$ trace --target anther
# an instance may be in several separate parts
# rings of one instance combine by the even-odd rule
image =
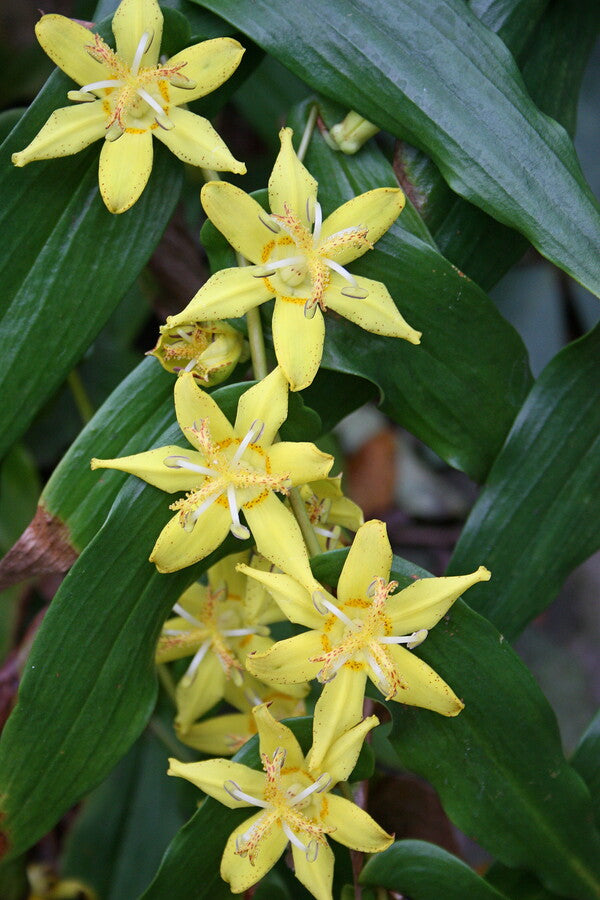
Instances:
[[[105,133],[105,140],[111,143],[116,141],[124,134],[124,130],[120,124],[115,121],[110,124]]]
[[[315,862],[317,858],[319,849],[319,843],[313,838],[309,843],[306,848],[305,853],[306,858],[309,863]]]
[[[258,217],[260,222],[269,230],[275,234],[280,234],[281,230],[280,226],[272,219],[269,217],[264,218],[260,214]]]
[[[186,90],[192,90],[196,88],[196,82],[181,73],[177,72],[169,77],[169,83],[174,87]]]
[[[317,304],[310,299],[305,302],[303,313],[305,318],[310,319],[314,318],[317,308]]]
[[[166,467],[174,469],[183,469],[209,476],[216,477],[219,473],[207,467],[201,466],[191,462],[188,457],[175,455],[170,455],[163,460],[163,463]]]
[[[350,288],[342,288],[340,292],[343,296],[353,299],[361,300],[365,300],[368,296],[368,291],[367,291],[357,286]]]
[[[93,94],[86,91],[80,90],[72,90],[67,92],[67,98],[72,101],[79,102],[90,102],[94,101],[98,98]]]

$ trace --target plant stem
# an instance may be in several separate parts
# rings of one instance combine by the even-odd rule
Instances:
[[[72,369],[67,376],[67,381],[80,416],[85,425],[87,424],[94,415],[94,408],[88,396],[80,376],[76,369]]]
[[[176,691],[175,684],[169,669],[164,663],[161,663],[156,666],[158,677],[162,687],[174,706],[176,706]]]
[[[186,750],[179,743],[170,733],[161,720],[157,717],[153,716],[148,723],[148,728],[152,733],[167,749],[170,753],[187,762],[192,761],[194,757]]]
[[[300,161],[303,161],[305,155],[316,123],[318,112],[318,108],[316,104],[311,107],[311,108],[297,153],[297,156]]]
[[[289,498],[292,509],[301,531],[310,557],[318,555],[323,552],[319,544],[316,534],[308,516],[305,504],[297,487],[294,487],[290,489]]]

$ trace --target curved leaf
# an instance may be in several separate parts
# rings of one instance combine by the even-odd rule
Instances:
[[[417,840],[404,840],[395,843],[387,850],[370,858],[361,872],[360,883],[378,885],[410,896],[412,900],[464,900],[506,900],[506,895],[502,894],[489,884],[464,862],[436,845]]]
[[[324,5],[316,0],[307,0],[301,5],[291,0],[269,3],[264,0],[201,0],[200,5],[210,8],[233,23],[315,89],[355,110],[372,122],[428,152],[454,190],[502,222],[522,232],[545,255],[595,293],[600,293],[600,268],[596,253],[600,240],[600,217],[597,204],[583,177],[571,141],[563,128],[540,112],[529,97],[515,63],[503,42],[480,22],[461,0],[399,0],[394,4],[381,0],[365,3],[334,0]]]
[[[465,571],[475,562],[486,565],[494,575],[494,590],[484,592],[477,585],[469,592],[468,603],[487,617],[511,639],[553,600],[568,573],[600,546],[597,511],[600,507],[600,410],[597,392],[600,373],[600,325],[591,332],[562,350],[549,364],[537,380],[521,410],[461,534],[449,568],[449,575]]]
[[[589,787],[595,810],[596,819],[600,826],[600,710],[594,718],[583,736],[571,760],[572,765],[578,771]]]

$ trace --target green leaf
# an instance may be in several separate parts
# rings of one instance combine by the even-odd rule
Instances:
[[[87,798],[67,838],[61,869],[62,877],[79,879],[90,885],[103,900],[120,900],[139,896],[154,876],[163,853],[171,839],[184,820],[180,809],[179,786],[175,780],[166,777],[167,755],[165,747],[147,730],[102,784]]]
[[[208,796],[192,818],[178,833],[168,849],[156,877],[143,896],[143,900],[168,900],[174,896],[179,900],[197,900],[200,885],[204,896],[218,899],[233,896],[219,874],[219,866],[226,842],[231,832],[253,812],[247,809],[230,810]],[[299,717],[284,720],[285,724],[295,735],[304,753],[308,752],[312,742],[312,717]],[[253,736],[232,759],[254,769],[261,770],[257,736]],[[355,772],[364,766],[362,749]],[[335,850],[335,840],[331,844]]]
[[[598,712],[587,729],[571,760],[572,765],[579,773],[587,784],[591,794],[597,822],[600,826],[600,712]]]
[[[0,414],[3,422],[0,455],[22,434],[37,411],[54,392],[105,323],[113,309],[142,269],[160,238],[179,197],[182,181],[182,165],[157,141],[155,161],[149,184],[133,208],[117,217],[107,211],[97,189],[98,145],[69,158],[32,163],[20,170],[10,162],[11,153],[26,146],[54,109],[63,105],[72,83],[62,72],[56,71],[0,149],[0,190],[4,199],[0,217],[4,238],[0,252],[0,267],[4,296],[2,321],[3,349],[0,377]]]
[[[492,590],[482,590],[478,584],[469,592],[468,603],[489,618],[507,637],[512,638],[553,600],[569,572],[599,547],[598,512],[600,504],[600,405],[597,401],[597,389],[600,372],[600,331],[599,327],[562,350],[548,365],[532,388],[462,532],[449,568],[449,575],[464,571],[476,564],[485,564],[492,573]]]
[[[170,516],[164,493],[132,477],[119,495],[104,525],[74,564],[47,611],[27,661],[19,691],[19,700],[5,727],[0,744],[0,786],[3,835],[7,852],[11,857],[32,844],[51,827],[72,804],[102,780],[139,735],[153,710],[156,694],[154,651],[161,625],[178,596],[199,574],[232,549],[233,538],[199,564],[175,574],[159,575],[147,560],[157,535]],[[173,441],[177,429],[173,428],[164,437]]]
[[[498,892],[465,863],[436,845],[418,840],[404,840],[394,843],[388,850],[370,857],[360,875],[360,884],[375,884],[409,896],[414,900],[464,900],[506,900],[506,896]]]
[[[486,880],[511,900],[560,900],[558,895],[546,890],[537,879],[527,872],[520,869],[511,869],[495,861],[486,873]]]
[[[465,277],[420,236],[415,235],[411,218],[404,227],[404,212],[370,252],[350,266],[352,271],[384,282],[408,323],[424,333],[418,348],[402,340],[371,335],[344,319],[328,315],[323,363],[324,367],[364,377],[377,385],[383,395],[382,408],[392,418],[418,436],[446,460],[478,480],[484,478],[502,444],[531,383],[526,351],[520,338],[479,287]],[[333,152],[317,132],[312,139],[304,162],[319,183],[319,197],[326,214],[356,194],[378,187],[397,184],[394,172],[376,145],[366,146],[352,158]],[[306,103],[291,119],[300,134],[306,113]],[[326,106],[320,112],[327,119]]]
[[[594,826],[589,793],[576,771],[565,761],[555,716],[533,677],[495,628],[459,599],[415,653],[439,673],[466,705],[456,718],[447,718],[430,711],[387,702],[393,720],[389,739],[404,766],[427,779],[437,791],[448,817],[461,829],[507,866],[531,869],[547,888],[575,900],[589,900],[600,897],[600,836]],[[336,551],[318,556],[312,565],[316,578],[335,585],[347,551]],[[428,573],[395,555],[391,572],[402,588]]]
[[[487,27],[498,33],[515,57],[530,95],[543,112],[554,117],[573,137],[579,90],[583,69],[596,37],[599,9],[595,0],[584,0],[578,6],[578,15],[573,16],[570,8],[560,0],[493,0],[475,0],[469,6]],[[443,254],[485,289],[489,289],[524,253],[528,245],[526,239],[454,194],[431,159],[413,147],[400,143],[395,160],[395,167],[409,195],[414,197]]]
[[[499,38],[482,25],[461,0],[400,0],[391,6],[387,0],[373,0],[366,6],[353,3],[350,16],[346,0],[332,0],[327,5],[311,0],[300,5],[291,0],[283,0],[276,4],[253,0],[202,0],[201,5],[217,11],[314,88],[355,110],[370,121],[421,148],[432,157],[453,189],[499,220],[521,231],[541,252],[595,293],[600,293],[600,272],[596,251],[600,241],[600,218],[595,200],[582,175],[572,143],[563,128],[542,114],[530,99],[512,56]]]

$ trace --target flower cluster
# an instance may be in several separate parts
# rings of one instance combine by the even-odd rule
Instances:
[[[483,567],[465,576],[420,579],[398,592],[385,524],[375,519],[364,524],[361,510],[341,493],[340,478],[329,477],[334,458],[310,442],[280,440],[279,431],[287,421],[289,393],[310,386],[321,364],[328,310],[375,334],[404,339],[418,346],[421,335],[404,320],[385,284],[352,273],[347,266],[367,252],[392,225],[405,204],[401,189],[382,186],[352,199],[326,216],[317,198],[318,185],[294,151],[292,130],[280,131],[281,146],[268,185],[269,209],[232,184],[210,179],[200,194],[207,216],[245,260],[210,277],[181,313],[167,319],[153,354],[175,377],[174,412],[187,444],[164,446],[117,459],[92,459],[92,468],[125,471],[174,496],[171,516],[149,556],[160,573],[171,573],[207,558],[230,533],[242,543],[238,552],[209,567],[204,579],[174,599],[173,614],[164,625],[155,654],[158,666],[188,658],[173,690],[179,739],[204,753],[230,756],[258,731],[262,773],[223,757],[186,764],[171,759],[169,774],[184,777],[230,808],[259,809],[231,833],[220,870],[234,892],[244,892],[261,879],[291,843],[295,875],[318,900],[331,899],[334,858],[328,838],[361,852],[377,853],[393,841],[364,810],[334,791],[353,771],[363,742],[378,719],[362,716],[367,677],[388,701],[426,708],[448,717],[459,715],[464,705],[448,684],[414,651],[462,593],[491,574]],[[112,22],[116,49],[84,25],[55,15],[44,15],[35,30],[45,51],[79,86],[67,94],[74,105],[55,111],[36,137],[12,158],[16,165],[74,153],[103,136],[99,175],[100,194],[111,213],[123,213],[138,199],[151,173],[153,135],[184,161],[206,169],[245,173],[209,123],[182,106],[217,88],[238,67],[244,48],[228,37],[190,46],[166,61],[160,57],[163,16],[155,0],[122,0]],[[223,320],[243,315],[273,298],[272,331],[277,366],[251,386],[242,387],[233,422],[204,388],[228,377],[245,355],[243,336]],[[349,532],[356,532],[335,590],[315,580],[308,555],[345,547]],[[292,731],[278,720],[304,714],[311,680],[323,686],[314,705],[312,746],[305,757]],[[275,623],[294,623],[279,641],[270,632]],[[232,712],[210,713],[224,699]]]

